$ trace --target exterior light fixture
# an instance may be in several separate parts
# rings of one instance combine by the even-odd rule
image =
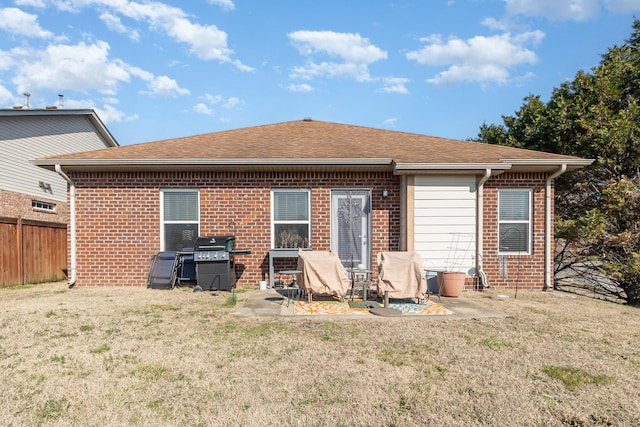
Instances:
[[[383,198],[389,197],[388,196],[388,190],[386,188],[382,188],[381,193]]]

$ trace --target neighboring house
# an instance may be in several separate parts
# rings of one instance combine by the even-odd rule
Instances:
[[[46,109],[21,109],[0,110],[0,225],[3,232],[0,244],[0,286],[64,279],[67,253],[66,247],[67,240],[66,225],[68,221],[67,182],[58,173],[35,166],[32,161],[39,157],[114,147],[118,145],[93,110],[69,110],[50,107]]]
[[[269,277],[269,249],[286,246],[309,246],[314,250],[336,250],[346,266],[362,264],[372,268],[379,251],[418,250],[429,269],[463,270],[472,278],[480,261],[491,285],[542,289],[551,286],[552,252],[553,180],[560,174],[589,165],[592,160],[521,149],[304,119],[300,120],[39,159],[34,163],[51,171],[57,167],[69,176],[76,193],[75,210],[77,221],[71,239],[76,241],[77,285],[145,285],[152,255],[162,250],[179,250],[192,245],[194,236],[235,235],[238,248],[253,250],[251,254],[235,258],[239,285],[255,285]]]

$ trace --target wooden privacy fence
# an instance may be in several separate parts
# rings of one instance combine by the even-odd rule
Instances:
[[[67,235],[66,224],[37,221],[14,218],[0,217],[0,287],[39,283],[63,280],[66,276],[67,256]]]

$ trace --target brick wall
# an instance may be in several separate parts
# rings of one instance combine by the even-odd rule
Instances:
[[[0,190],[0,216],[14,218],[20,218],[30,220],[63,223],[67,222],[68,207],[66,202],[55,201],[44,197],[38,197],[4,190]],[[56,205],[53,212],[32,208],[32,200],[50,203]]]
[[[251,255],[236,256],[236,270],[238,277],[238,286],[257,286],[259,280],[268,280],[268,251],[270,247],[270,190],[274,188],[309,188],[311,192],[312,214],[312,247],[317,250],[330,250],[330,190],[337,188],[372,189],[372,257],[382,250],[398,250],[400,241],[399,178],[389,173],[334,173],[290,172],[272,173],[246,172],[180,172],[124,173],[72,173],[71,177],[76,184],[78,286],[145,286],[152,256],[160,250],[160,190],[172,188],[200,188],[201,236],[235,234],[237,249],[252,249]],[[380,190],[384,187],[389,190],[389,196],[382,199]]]
[[[541,290],[544,286],[544,261],[545,183],[547,174],[541,173],[505,173],[487,181],[484,186],[484,219],[483,224],[484,232],[482,265],[488,279],[489,284],[493,287],[502,287],[528,289]],[[509,255],[502,258],[503,265],[502,272],[506,271],[507,275],[501,274],[500,265],[501,261],[498,252],[498,190],[513,188],[531,189],[532,193],[533,215],[532,234],[532,253],[528,255]],[[553,199],[553,186],[551,198]]]
[[[257,286],[258,280],[268,280],[268,251],[270,247],[270,189],[275,188],[311,188],[312,218],[312,247],[317,250],[328,250],[330,246],[330,198],[332,188],[372,189],[372,266],[380,250],[400,250],[400,197],[399,178],[389,173],[341,173],[283,172],[279,173],[237,172],[159,172],[154,173],[73,173],[77,188],[78,239],[77,244],[78,286],[145,286],[152,256],[160,249],[160,190],[171,188],[200,188],[201,235],[236,234],[236,248],[253,250],[251,254],[235,257],[239,286]],[[492,287],[515,287],[540,290],[544,284],[544,210],[546,173],[505,173],[486,182],[484,188],[484,215],[483,268]],[[498,190],[504,188],[524,188],[533,190],[533,242],[531,255],[506,256],[507,276],[501,274],[497,248],[498,234]],[[284,260],[277,260],[285,264],[276,266],[276,270],[295,267]],[[383,199],[380,194],[383,187],[388,189],[390,195]]]

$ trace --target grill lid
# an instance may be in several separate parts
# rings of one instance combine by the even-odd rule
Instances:
[[[210,251],[224,251],[231,252],[235,246],[235,236],[213,236],[211,237],[198,237],[195,242],[194,246],[194,250],[197,251],[207,250]]]

